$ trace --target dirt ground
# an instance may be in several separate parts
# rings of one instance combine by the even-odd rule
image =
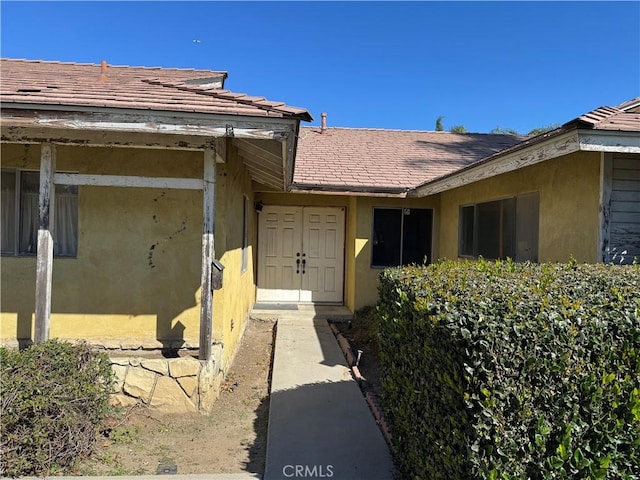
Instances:
[[[72,474],[85,476],[108,475],[139,475],[163,473],[193,474],[200,473],[234,473],[241,472],[264,473],[269,403],[269,384],[275,325],[274,321],[253,319],[248,322],[241,346],[224,384],[219,398],[214,405],[210,415],[183,415],[161,416],[153,414],[144,407],[136,407],[106,436],[99,438],[96,454],[78,465]],[[349,341],[355,354],[361,349],[360,371],[366,380],[366,388],[380,395],[380,369],[377,349],[367,325],[367,318],[356,318],[351,324],[341,323],[338,328]]]
[[[165,473],[189,474],[196,473],[231,473],[247,471],[262,474],[264,469],[268,415],[269,380],[272,352],[274,325],[273,321],[249,320],[241,346],[224,384],[219,398],[214,405],[210,415],[186,415],[160,416],[153,414],[143,407],[136,407],[126,417],[126,421],[112,430],[108,437],[99,438],[96,454],[90,459],[81,463],[75,470],[75,475],[135,475]]]
[[[361,373],[365,380],[365,390],[374,392],[380,401],[382,392],[381,381],[382,371],[380,362],[378,345],[374,337],[374,333],[368,323],[374,313],[370,310],[363,314],[357,314],[352,323],[336,323],[340,332],[349,342],[353,354],[357,357],[359,350],[361,354],[358,366]]]

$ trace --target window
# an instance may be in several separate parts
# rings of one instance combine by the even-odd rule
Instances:
[[[433,214],[432,209],[398,208],[373,208],[372,267],[382,267],[413,264],[421,264],[431,259],[432,226]]]
[[[39,172],[3,170],[1,180],[1,198],[2,202],[1,213],[1,250],[3,255],[36,255],[37,243],[39,217]],[[58,256],[77,256],[78,220],[77,186],[55,185],[55,207],[53,236],[54,240],[54,254]]]
[[[533,193],[505,199],[464,206],[460,207],[459,236],[459,256],[468,257],[477,257],[481,256],[488,259],[504,259],[508,257],[518,261],[538,261],[538,233],[539,197],[537,193]]]
[[[242,251],[242,261],[241,272],[245,272],[248,268],[249,262],[249,223],[250,205],[248,197],[244,196],[243,206],[243,210]]]

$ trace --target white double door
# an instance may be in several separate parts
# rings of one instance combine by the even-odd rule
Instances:
[[[340,207],[307,207],[265,206],[259,216],[258,277],[257,302],[312,302],[343,303],[345,209]]]

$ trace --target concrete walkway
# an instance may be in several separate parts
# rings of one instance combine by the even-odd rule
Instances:
[[[270,313],[278,319],[272,376],[267,448],[265,480],[278,480],[292,478],[330,478],[338,480],[386,480],[392,478],[393,466],[389,449],[357,384],[352,378],[341,350],[325,318],[344,315],[344,311],[309,307],[297,310],[267,311],[254,311],[253,316],[264,316]]]

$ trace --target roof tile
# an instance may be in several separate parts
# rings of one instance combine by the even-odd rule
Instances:
[[[340,128],[328,128],[323,132],[318,127],[303,127],[300,132],[293,185],[298,188],[317,187],[331,189],[364,188],[374,190],[395,190],[404,191],[452,172],[520,142],[524,138],[519,136],[487,134],[461,134],[446,132]]]
[[[151,67],[109,66],[101,73],[101,65],[13,59],[0,59],[0,91],[2,104],[5,108],[12,103],[48,105],[125,108],[130,109],[171,111],[254,116],[294,117],[308,122],[312,118],[306,109],[287,106],[281,102],[271,102],[262,97],[254,97],[241,93],[234,93],[222,88],[211,88],[212,80],[217,79],[222,86],[227,76],[226,72],[203,70]]]

